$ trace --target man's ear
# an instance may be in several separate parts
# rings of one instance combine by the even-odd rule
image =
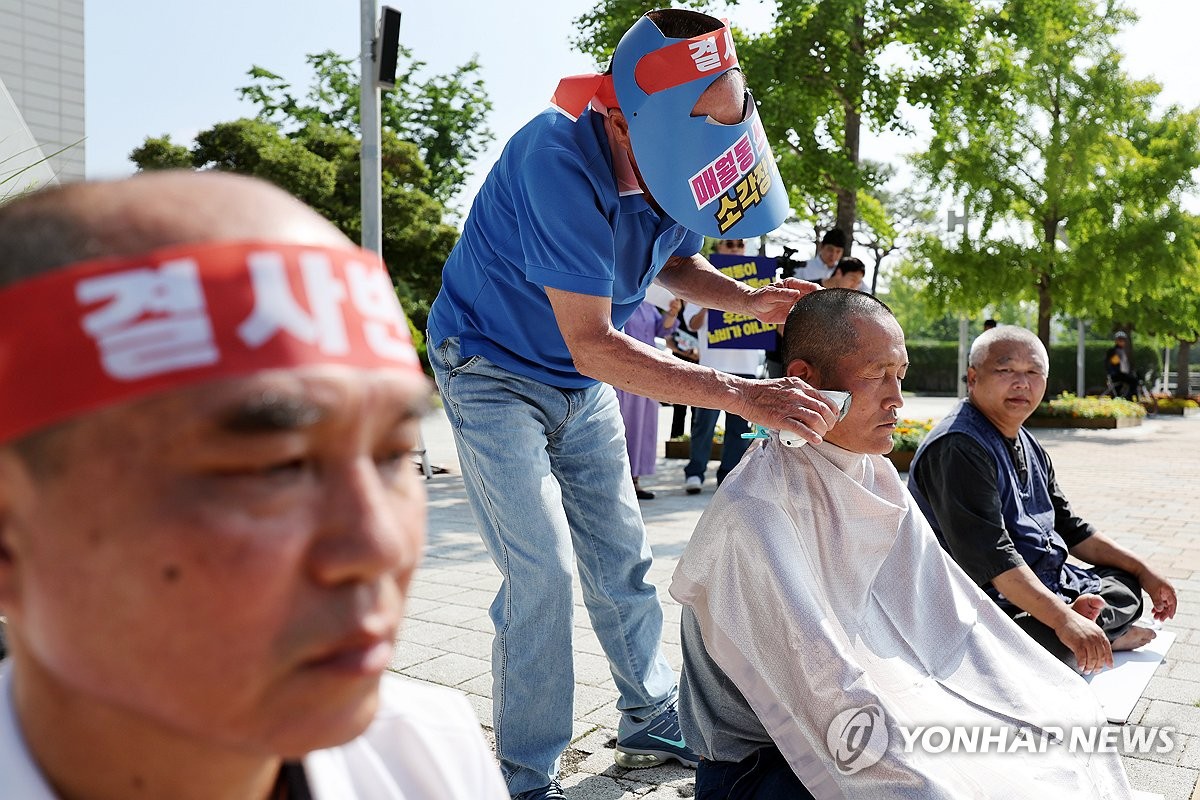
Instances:
[[[972,389],[977,379],[978,374],[976,368],[968,366],[966,375],[967,389]]]
[[[787,364],[786,375],[789,377],[796,377],[801,379],[813,386],[819,388],[820,381],[819,374],[813,365],[803,359],[795,359]]]
[[[610,108],[608,111],[608,118],[610,122],[616,144],[629,152],[631,149],[628,122],[623,113],[619,108]]]

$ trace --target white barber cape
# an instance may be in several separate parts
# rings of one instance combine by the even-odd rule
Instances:
[[[796,449],[783,447],[775,436],[751,449],[714,496],[677,566],[669,593],[696,613],[708,653],[739,689],[799,778],[816,798],[897,798],[961,800],[968,798],[1127,798],[1132,796],[1118,754],[1073,753],[1053,740],[1040,752],[958,753],[925,751],[918,740],[908,753],[899,727],[973,725],[1009,729],[1010,742],[1056,728],[1103,725],[1105,719],[1085,682],[1020,630],[946,555],[889,460],[851,453],[828,443]],[[886,722],[886,741],[879,729],[844,727],[856,709],[871,708]]]
[[[365,734],[342,746],[310,753],[303,761],[309,786],[315,800],[508,800],[508,794],[495,761],[483,739],[478,723],[464,696],[452,690],[421,684],[386,675],[381,685],[381,707]],[[20,731],[12,703],[10,671],[5,664],[0,670],[0,798],[18,800],[58,800],[29,753]]]

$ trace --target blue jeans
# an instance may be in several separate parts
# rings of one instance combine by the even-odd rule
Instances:
[[[712,440],[718,418],[721,412],[717,409],[693,408],[690,435],[690,459],[684,469],[685,477],[697,476],[703,481],[710,457]],[[749,428],[747,421],[737,415],[726,412],[726,425],[722,450],[722,456],[716,476],[718,484],[737,466],[749,445],[749,440],[741,438],[741,434],[748,432]],[[753,378],[753,375],[739,375],[738,377]]]
[[[455,439],[467,493],[482,539],[504,580],[489,612],[496,630],[492,652],[494,732],[500,764],[511,794],[544,787],[557,772],[559,758],[571,740],[574,690],[572,564],[578,565],[584,602],[620,695],[617,707],[631,718],[651,717],[675,697],[675,676],[661,652],[662,612],[655,588],[644,580],[652,558],[631,480],[623,426],[613,389],[600,383],[584,389],[561,389],[506,371],[481,356],[462,359],[457,338],[448,338],[435,349],[431,362]]]
[[[778,749],[771,746],[760,749],[740,762],[721,762],[702,760],[697,770],[694,800],[813,800],[812,796],[787,763]]]

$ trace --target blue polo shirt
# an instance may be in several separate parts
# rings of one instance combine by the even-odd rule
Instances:
[[[462,356],[480,355],[510,371],[561,388],[582,388],[596,383],[576,370],[543,287],[612,299],[611,316],[613,327],[621,328],[643,300],[647,288],[671,256],[687,257],[699,252],[704,237],[655,212],[640,194],[619,196],[603,116],[588,110],[576,123],[552,108],[534,118],[508,142],[472,205],[465,227],[442,272],[442,287],[429,313],[429,341],[434,347],[449,337],[459,337]]]

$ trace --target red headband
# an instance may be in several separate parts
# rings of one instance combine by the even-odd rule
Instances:
[[[739,64],[730,30],[727,25],[721,29],[672,44],[646,54],[637,63],[635,69],[635,79],[639,87],[647,94],[653,94],[708,75],[719,75]]]
[[[728,23],[721,29],[672,44],[647,54],[638,61],[635,70],[635,81],[646,94],[653,94],[711,74],[718,75],[731,68],[737,67],[738,60]],[[561,79],[551,99],[551,104],[576,121],[594,98],[606,108],[619,107],[611,74],[584,74],[565,77]]]
[[[182,245],[131,258],[112,258],[74,264],[19,283],[0,292],[0,444],[77,415],[156,392],[269,369],[325,364],[422,372],[408,328],[388,274],[377,256],[365,250],[257,242]]]

